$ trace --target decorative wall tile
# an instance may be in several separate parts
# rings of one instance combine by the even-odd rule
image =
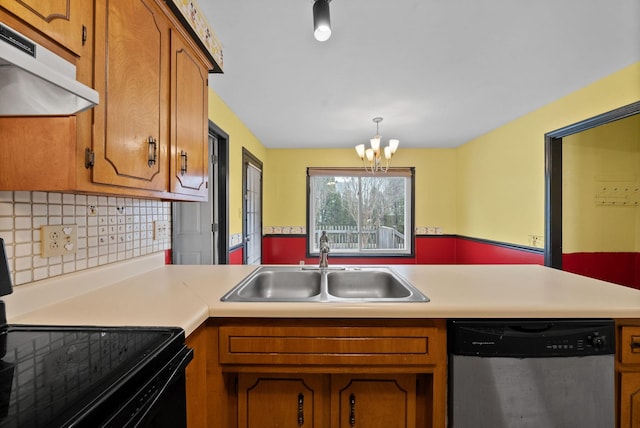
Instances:
[[[171,239],[153,240],[153,222],[158,220],[171,221],[171,206],[170,202],[99,196],[93,196],[51,192],[0,191],[0,236],[4,239],[13,282],[15,286],[35,281],[166,250],[171,248]],[[40,226],[56,224],[77,224],[77,250],[75,254],[45,258],[40,257]]]
[[[294,234],[292,235],[305,234],[306,232],[306,227],[302,226],[267,226],[263,228],[263,235],[276,234]]]
[[[243,240],[242,239],[242,234],[233,234],[229,236],[229,247],[232,248],[233,248],[242,244]]]
[[[420,227],[415,227],[415,234],[418,235],[441,235],[443,234],[443,230],[439,227],[435,227],[419,226]]]

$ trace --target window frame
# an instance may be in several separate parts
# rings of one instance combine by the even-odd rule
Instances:
[[[415,258],[415,167],[399,167],[389,168],[386,173],[379,172],[373,173],[365,172],[363,168],[337,167],[333,168],[307,167],[306,188],[306,254],[307,258],[319,257],[319,251],[313,251],[313,236],[316,230],[312,227],[313,217],[311,212],[312,206],[312,193],[311,182],[312,176],[325,176],[340,175],[350,177],[405,177],[408,181],[410,187],[408,197],[405,197],[405,205],[411,205],[404,211],[409,218],[405,218],[407,234],[405,238],[406,248],[400,251],[394,251],[387,249],[369,249],[345,252],[331,249],[331,258]]]

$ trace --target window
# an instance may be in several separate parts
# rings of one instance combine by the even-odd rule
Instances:
[[[307,232],[309,254],[316,255],[319,251],[319,239],[322,231],[326,231],[329,241],[331,255],[412,255],[413,243],[413,190],[414,172],[413,168],[392,168],[382,174],[370,174],[361,169],[321,168],[308,168],[308,223]]]

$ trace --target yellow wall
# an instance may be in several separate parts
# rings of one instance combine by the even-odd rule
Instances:
[[[461,235],[523,245],[530,245],[530,235],[544,235],[544,134],[628,104],[640,100],[640,61],[632,65],[490,132],[459,147],[457,162],[458,171],[457,204],[457,233]]]
[[[230,235],[242,233],[242,148],[244,147],[264,163],[267,156],[267,150],[245,125],[241,120],[221,99],[216,93],[209,89],[209,103],[208,116],[216,125],[229,135],[229,231]]]
[[[306,226],[306,167],[360,167],[362,164],[353,147],[348,149],[269,149],[267,160],[264,170],[264,226]],[[415,217],[415,226],[440,227],[443,233],[456,234],[455,196],[456,180],[456,161],[454,149],[406,149],[401,146],[393,160],[392,166],[415,167],[415,192],[416,198]]]
[[[636,252],[639,247],[639,234],[638,219],[640,215],[640,196],[638,189],[640,185],[640,114],[578,133],[563,139],[563,253],[586,252]]]
[[[532,245],[531,235],[544,236],[544,134],[563,127],[640,100],[640,61],[607,77],[467,143],[456,149],[408,149],[401,146],[392,163],[397,166],[412,166],[416,168],[416,227],[440,227],[443,233],[474,237],[522,245]],[[230,193],[229,198],[230,234],[242,232],[242,148],[243,146],[264,162],[263,181],[263,226],[306,226],[306,168],[313,166],[360,166],[359,160],[352,147],[341,149],[266,149],[239,119],[211,89],[209,95],[209,118],[230,135]]]

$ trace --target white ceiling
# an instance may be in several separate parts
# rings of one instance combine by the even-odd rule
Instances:
[[[333,0],[330,5],[333,34],[328,41],[321,43],[313,38],[312,10],[313,0],[199,0],[199,4],[224,47],[224,74],[210,74],[210,86],[267,148],[350,148],[371,138],[375,132],[374,116],[384,117],[379,129],[384,139],[399,138],[401,147],[455,147],[640,60],[640,0]]]

